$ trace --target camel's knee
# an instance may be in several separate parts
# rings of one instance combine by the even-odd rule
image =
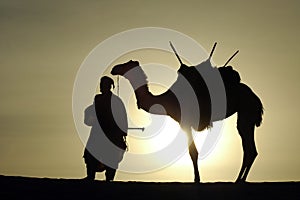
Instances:
[[[257,156],[258,156],[258,152],[257,151],[253,151],[250,153],[245,153],[244,157],[245,155],[245,161],[248,163],[253,163]]]
[[[258,152],[256,151],[254,151],[251,157],[252,160],[255,160],[258,155]]]
[[[189,148],[189,154],[191,158],[193,161],[197,161],[198,157],[198,152],[195,145],[193,144],[191,144]]]
[[[251,158],[256,158],[258,155],[257,149],[256,148],[255,143],[250,144],[252,145],[248,145],[250,146],[246,149],[248,149],[247,152],[249,152]]]
[[[198,154],[197,148],[196,147],[194,143],[195,142],[192,142],[189,147],[189,151],[190,155],[191,153],[195,153]]]
[[[190,151],[189,149],[189,154],[192,159],[193,160],[197,160],[198,158],[198,152],[196,151]]]

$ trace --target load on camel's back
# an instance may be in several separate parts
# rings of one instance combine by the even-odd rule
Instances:
[[[227,89],[228,85],[229,87],[232,86],[239,84],[241,80],[240,76],[238,72],[231,67],[233,66],[225,66],[223,67],[219,67],[218,69],[223,80],[224,84]]]

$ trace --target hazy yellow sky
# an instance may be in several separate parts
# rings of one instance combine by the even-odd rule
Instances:
[[[300,160],[298,103],[300,99],[299,88],[299,68],[300,2],[295,0],[279,1],[174,1],[145,1],[80,1],[76,0],[64,1],[29,1],[0,0],[0,64],[1,68],[0,79],[0,91],[1,95],[0,112],[0,174],[45,177],[80,178],[85,176],[85,166],[82,158],[83,146],[76,131],[72,114],[72,91],[77,71],[88,53],[99,43],[115,34],[129,29],[148,26],[169,28],[183,33],[193,38],[208,51],[216,40],[219,44],[214,55],[214,62],[220,66],[238,48],[241,52],[231,63],[240,73],[243,82],[249,85],[261,99],[266,109],[262,126],[256,130],[256,139],[259,155],[248,177],[248,181],[273,181],[300,180]],[[234,181],[237,175],[241,164],[242,154],[239,137],[235,127],[236,116],[226,120],[225,128],[217,147],[211,155],[200,163],[201,181]],[[182,161],[155,173],[137,174],[118,173],[116,180],[167,181],[193,181],[192,164],[187,161]]]

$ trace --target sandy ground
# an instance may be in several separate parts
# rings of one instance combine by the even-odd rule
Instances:
[[[102,181],[89,182],[76,179],[61,179],[39,178],[20,177],[8,176],[0,176],[0,195],[1,199],[76,199],[82,198],[113,199],[154,199],[205,199],[300,199],[300,182],[273,182],[251,183],[238,184],[221,182],[213,183],[202,183],[198,184],[190,183],[181,183],[177,182],[167,183],[141,182],[113,182],[109,183]]]

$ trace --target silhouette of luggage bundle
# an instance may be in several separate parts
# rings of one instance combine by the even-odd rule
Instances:
[[[235,70],[231,67],[233,66],[227,66],[225,67],[219,67],[218,69],[220,73],[222,78],[225,85],[226,86],[232,86],[237,84],[240,83],[241,79],[239,73]]]

